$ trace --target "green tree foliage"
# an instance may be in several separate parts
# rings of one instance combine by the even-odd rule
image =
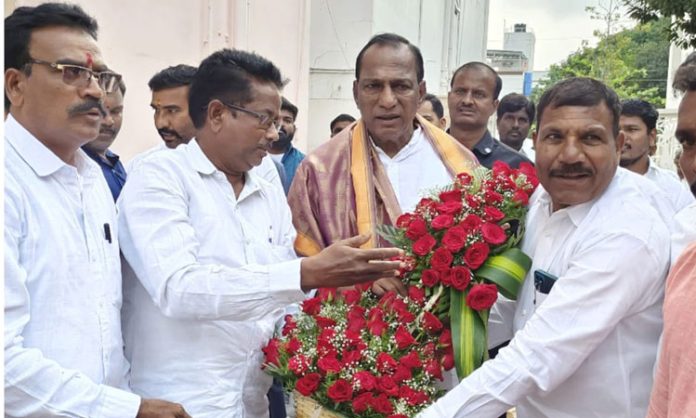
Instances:
[[[612,29],[609,24],[606,31],[594,33],[600,39],[596,47],[591,47],[586,44],[562,62],[551,66],[547,77],[541,81],[531,94],[536,103],[548,87],[565,78],[576,76],[592,77],[601,80],[614,89],[621,98],[638,98],[648,101],[660,109],[665,106],[666,84],[668,68],[669,41],[667,33],[669,26],[669,19],[659,19],[628,29],[624,29],[612,34]],[[588,10],[594,13],[593,9]]]
[[[682,48],[692,47],[696,47],[696,0],[622,0],[624,4],[628,9],[630,16],[642,23],[654,21],[662,17],[668,18],[672,17],[673,19],[666,29],[670,40]]]

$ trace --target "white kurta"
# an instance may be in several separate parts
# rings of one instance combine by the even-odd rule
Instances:
[[[659,167],[651,161],[648,170],[644,176],[656,183],[659,188],[667,197],[674,207],[675,211],[680,211],[691,204],[695,201],[694,197],[685,184],[679,180],[678,176],[673,172]]]
[[[666,213],[661,216],[652,208],[641,177],[620,168],[605,192],[594,201],[551,212],[551,199],[541,185],[532,198],[523,250],[533,258],[533,264],[516,303],[509,312],[514,314],[512,318],[495,318],[495,313],[504,315],[506,311],[496,306],[491,326],[513,324],[514,337],[508,347],[502,349],[496,358],[487,362],[425,412],[421,417],[495,417],[516,404],[519,418],[542,417],[566,418],[589,417],[641,417],[645,415],[652,383],[652,373],[662,324],[661,311],[665,278],[669,263],[669,229],[666,223]],[[548,296],[535,291],[532,273],[539,268],[559,278]]]
[[[152,155],[131,173],[119,200],[119,221],[122,252],[138,278],[129,273],[124,276],[124,305],[123,314],[126,355],[131,361],[131,385],[135,393],[180,402],[193,417],[265,417],[268,413],[266,395],[272,379],[261,370],[263,356],[261,349],[272,335],[275,323],[287,305],[302,300],[305,296],[300,287],[300,260],[296,258],[293,248],[295,233],[283,190],[250,173],[238,199],[224,174],[216,169],[202,151],[195,139],[173,151]]]
[[[67,165],[18,123],[11,115],[5,122],[5,284],[5,352],[5,416],[135,417],[141,398],[127,391],[128,365],[124,358],[120,319],[121,297],[121,275],[115,211],[111,194],[98,165],[79,149],[76,155],[75,166]],[[112,239],[105,237],[106,224]]]

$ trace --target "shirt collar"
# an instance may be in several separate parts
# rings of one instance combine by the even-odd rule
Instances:
[[[187,144],[183,144],[178,147],[185,147],[184,149],[187,155],[187,159],[195,170],[204,175],[211,175],[218,170],[202,150],[195,137]]]
[[[553,205],[550,195],[540,184],[532,197],[530,204],[536,203],[542,206],[550,216],[556,215],[557,216],[567,216],[577,228],[580,224],[589,213],[591,209],[599,197],[587,202],[567,207],[554,212],[552,212]]]
[[[370,141],[372,145],[376,150],[381,159],[384,157],[388,159],[388,160],[397,161],[403,160],[408,157],[414,152],[418,151],[418,146],[421,141],[423,141],[423,131],[419,125],[414,131],[410,140],[404,147],[399,150],[397,154],[392,157],[390,157],[380,148],[375,144],[370,136]]]
[[[44,177],[49,176],[57,172],[64,167],[70,166],[63,161],[9,114],[5,122],[5,137],[7,141],[39,177]],[[98,169],[98,165],[87,156],[82,149],[78,149],[75,155],[75,167],[80,174],[85,175],[89,170]]]
[[[195,137],[187,144],[178,145],[177,149],[184,147],[184,151],[187,155],[187,159],[196,171],[204,175],[210,175],[218,177],[226,182],[228,181],[223,172],[217,169],[201,149]],[[242,191],[237,199],[239,203],[248,196],[258,191],[263,191],[256,174],[251,170],[245,173],[245,182]]]

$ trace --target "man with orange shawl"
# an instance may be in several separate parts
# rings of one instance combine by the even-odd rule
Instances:
[[[425,91],[423,59],[419,49],[403,37],[393,34],[381,34],[373,37],[360,52],[356,61],[356,79],[353,85],[354,97],[362,118],[308,155],[298,169],[288,197],[297,234],[295,249],[300,255],[311,255],[338,240],[358,234],[371,233],[371,238],[366,247],[386,246],[376,234],[377,225],[394,224],[401,212],[413,210],[423,192],[451,183],[455,175],[461,172],[469,172],[478,164],[473,154],[444,132],[415,114]],[[393,290],[393,285],[381,290]]]

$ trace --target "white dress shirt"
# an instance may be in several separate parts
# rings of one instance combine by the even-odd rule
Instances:
[[[300,262],[293,250],[295,233],[283,191],[253,174],[247,174],[246,182],[238,198],[224,174],[215,168],[195,140],[170,152],[152,155],[131,173],[118,202],[120,235],[122,252],[136,275],[125,273],[123,319],[127,358],[131,361],[131,385],[133,391],[146,397],[159,397],[178,402],[194,417],[265,417],[268,413],[266,394],[273,380],[261,370],[263,356],[261,349],[272,336],[275,323],[287,305],[302,300],[305,295],[300,288]]]
[[[505,314],[505,309],[494,310],[490,325],[513,324],[514,337],[509,346],[501,349],[496,358],[487,362],[420,416],[425,417],[493,417],[516,405],[519,418],[645,417],[652,384],[652,373],[662,324],[661,307],[664,291],[664,281],[669,263],[669,230],[664,218],[648,203],[640,176],[619,169],[605,192],[593,201],[551,212],[551,196],[540,186],[532,197],[523,249],[534,262],[513,308],[514,318],[495,318],[496,314]],[[541,269],[559,278],[550,293],[545,295],[535,290],[532,273]]]
[[[684,183],[680,181],[676,173],[659,167],[651,161],[649,161],[649,167],[644,176],[657,184],[671,202],[677,212],[692,204],[695,200],[693,195]]]
[[[675,214],[674,227],[671,241],[671,261],[673,265],[687,246],[696,241],[696,203],[693,203]]]
[[[121,276],[115,212],[112,198],[99,166],[78,149],[74,166],[64,163],[10,115],[5,122],[5,328],[5,416],[60,417],[135,417],[141,398],[127,391],[128,365],[124,357],[120,322],[121,294]],[[105,224],[110,230],[111,242],[105,239]]]
[[[269,154],[263,158],[260,165],[252,168],[250,171],[260,177],[284,190],[281,180],[273,160],[274,154]],[[158,145],[143,152],[137,155],[130,160],[126,166],[127,174],[136,169],[136,168],[151,155],[166,150],[171,150],[163,142]],[[279,155],[282,159],[282,154]]]
[[[402,211],[407,212],[413,211],[422,197],[429,192],[452,183],[452,177],[442,160],[426,137],[422,130],[419,126],[414,132],[410,141],[394,156],[390,157],[382,150],[376,146],[377,153],[389,179]]]

